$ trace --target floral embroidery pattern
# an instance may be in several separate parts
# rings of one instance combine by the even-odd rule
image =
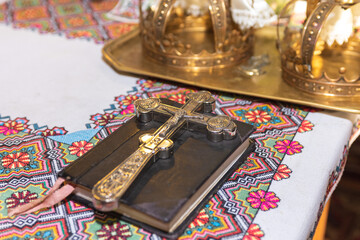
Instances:
[[[30,129],[27,128],[28,125],[27,124],[28,120],[25,118],[17,118],[14,120],[9,120],[5,122],[0,121],[0,133],[7,135],[16,134],[23,131],[30,132]]]
[[[334,187],[338,181],[340,177],[343,170],[344,170],[345,164],[347,161],[349,146],[347,145],[345,145],[343,150],[343,154],[338,165],[337,165],[335,170],[332,172],[328,181],[328,184],[326,192],[326,196],[331,196],[330,192],[334,190]]]
[[[283,164],[281,164],[278,168],[277,172],[274,174],[273,179],[277,181],[284,179],[286,179],[290,177],[290,173],[292,173],[292,170],[287,167],[287,165]]]
[[[123,225],[122,225],[119,223],[115,223],[112,225],[106,224],[102,226],[102,228],[96,232],[96,234],[99,240],[125,240],[130,237],[132,236],[129,226],[125,224]]]
[[[93,147],[93,143],[87,142],[83,140],[81,141],[73,142],[71,146],[68,148],[70,152],[70,154],[75,155],[79,157],[81,157],[83,155]]]
[[[92,33],[86,30],[79,30],[75,31],[69,32],[68,37],[71,38],[90,38],[94,35]]]
[[[189,239],[190,235],[196,232],[201,232],[205,230],[205,231],[212,230],[212,231],[218,228],[220,228],[224,226],[222,221],[221,220],[218,216],[216,212],[214,212],[211,205],[206,203],[205,207],[201,210],[194,220],[190,223],[185,231],[185,238],[180,237],[179,239]]]
[[[237,115],[241,119],[248,123],[249,123],[258,127],[265,125],[267,126],[271,124],[278,124],[282,122],[282,120],[275,114],[274,113],[274,109],[273,109],[268,106],[257,106],[259,107],[248,109],[239,109],[232,112]]]
[[[296,153],[300,153],[303,146],[301,145],[296,141],[291,141],[287,139],[286,139],[282,141],[277,141],[274,147],[274,148],[278,150],[278,152],[287,154],[288,155],[292,155]]]
[[[276,208],[277,206],[277,202],[281,201],[280,200],[275,194],[274,192],[266,192],[263,190],[257,190],[259,191],[249,193],[249,197],[246,200],[252,205],[250,206],[257,209],[259,208],[264,211],[268,211],[269,209]]]
[[[247,112],[245,115],[245,116],[250,122],[257,123],[262,123],[267,122],[271,120],[271,116],[265,111],[258,110],[256,109],[257,110]]]
[[[2,162],[2,166],[5,168],[14,169],[18,168],[22,168],[26,166],[31,162],[30,157],[28,153],[24,152],[19,152],[15,153],[11,153],[3,157]]]
[[[248,229],[248,230],[245,235],[243,239],[244,240],[260,240],[264,235],[263,230],[262,232],[258,224],[251,224]]]
[[[10,197],[6,199],[6,205],[8,209],[10,208],[14,208],[20,205],[22,205],[30,202],[38,198],[38,194],[36,193],[31,193],[30,191],[26,190],[25,191],[21,191],[13,193]]]
[[[132,104],[135,100],[139,99],[139,97],[135,95],[127,95],[129,96],[124,96],[116,97],[114,100],[119,102],[119,104],[127,106]]]
[[[48,129],[39,131],[38,130],[36,134],[43,136],[54,136],[63,135],[67,133],[67,130],[63,129],[65,128],[59,127],[55,127],[51,129]]]
[[[141,87],[141,89],[145,91],[151,89],[153,90],[158,89],[156,90],[165,89],[174,89],[178,88],[172,85],[168,84],[166,84],[161,82],[149,80],[142,79],[137,82]]]
[[[37,158],[34,155],[36,152],[33,146],[29,146],[29,147],[18,150],[11,152],[4,151],[0,152],[0,175],[4,174],[8,174],[11,172],[18,172],[21,170],[25,170],[25,171],[37,169],[39,166],[39,162],[34,160]]]
[[[185,104],[186,100],[186,96],[184,94],[178,93],[179,94],[172,95],[169,97],[169,101],[170,100],[183,104]]]
[[[209,219],[209,215],[206,213],[204,209],[202,209],[197,216],[190,224],[188,227],[189,228],[193,228],[205,225],[207,222],[208,224]]]
[[[142,86],[144,89],[148,89],[153,87],[156,82],[155,81],[147,80],[148,81],[144,81],[142,84]]]
[[[123,115],[131,114],[135,112],[135,108],[133,104],[126,106],[125,109],[122,110],[121,113]]]
[[[96,114],[91,116],[91,120],[93,120],[96,125],[96,128],[100,126],[104,126],[116,117],[119,113],[120,112],[115,111],[111,113],[100,114]]]
[[[125,115],[134,113],[135,111],[134,104],[133,106],[134,101],[140,98],[140,96],[136,95],[129,95],[127,96],[121,95],[117,97],[114,100],[118,102],[121,109],[120,114]]]
[[[228,202],[216,197],[212,199],[212,205],[202,210],[184,232],[184,239],[209,238],[213,236],[225,237],[235,234],[242,234],[244,240],[263,239],[265,227],[254,223],[257,211],[267,211],[280,205],[280,199],[271,190],[271,181],[289,178],[292,172],[286,165],[281,163],[285,154],[295,153],[301,152],[303,147],[297,142],[291,142],[295,128],[300,132],[310,131],[315,127],[309,122],[299,126],[306,116],[306,113],[290,108],[285,111],[269,104],[254,103],[251,107],[252,101],[244,100],[238,100],[234,97],[222,98],[216,95],[216,101],[221,103],[222,108],[216,109],[223,111],[233,117],[237,117],[235,112],[225,111],[232,108],[237,109],[241,106],[245,108],[238,117],[241,121],[260,126],[258,133],[266,133],[257,147],[260,151],[252,153],[254,156],[248,159],[238,171],[231,181],[237,182],[242,181],[241,192],[237,189],[239,185],[234,185],[234,189],[229,188],[228,196],[230,201],[239,198],[247,209],[247,229],[237,228],[235,216],[242,213],[233,211],[225,212],[224,203]],[[129,92],[130,95],[117,97],[114,103],[102,113],[95,114],[91,116],[93,123],[89,128],[95,124],[99,127],[105,127],[109,134],[120,126],[112,124],[107,127],[107,123],[118,121],[122,123],[123,119],[128,119],[132,116],[120,116],[134,112],[134,100],[144,97],[165,97],[180,103],[185,103],[185,91],[180,88],[159,82],[140,80],[138,86]],[[105,216],[101,216],[101,221],[86,226],[86,234],[90,234],[89,239],[110,239],[151,238],[151,234],[121,222],[114,223],[112,219],[106,220]],[[64,154],[71,162],[75,158],[84,155],[94,145],[108,133],[104,130],[104,136],[99,134],[90,142],[84,141],[74,142],[71,146],[62,144],[61,151],[49,151],[45,143],[43,148],[45,157],[49,154],[59,154],[60,159]],[[14,165],[15,170],[3,167],[3,171],[16,172],[20,168],[32,168],[30,164],[41,164],[36,159],[37,155],[29,150],[28,154],[31,161],[28,165]],[[60,134],[67,130],[59,128],[47,129],[42,128],[42,131],[36,130],[35,134],[46,136]],[[10,189],[8,193],[2,199],[5,206],[11,207],[17,204],[13,195],[14,189]],[[261,154],[260,150],[268,151],[270,158],[277,158],[275,162],[277,166],[267,166]],[[8,148],[6,154],[0,152],[0,165],[5,155],[15,154],[14,148]],[[266,184],[253,177],[266,172]],[[67,231],[68,236],[73,233],[67,226],[59,224],[59,229]],[[41,238],[39,230],[30,235],[25,238]],[[75,215],[80,207],[68,208],[70,213]],[[141,92],[139,85],[142,89],[149,88],[149,92]],[[20,196],[19,201],[25,202],[25,197]],[[237,206],[231,206],[231,210],[238,210]],[[28,194],[31,202],[35,197]],[[72,156],[63,151],[65,147]],[[282,149],[283,147],[296,149],[288,150]],[[3,126],[6,121],[2,118],[3,122],[0,126]],[[13,139],[2,137],[7,141]],[[278,151],[284,154],[273,154]],[[279,149],[273,147],[279,144]],[[7,232],[13,231],[10,227]],[[15,151],[20,151],[17,146]],[[16,136],[15,140],[20,137]],[[56,239],[60,237],[52,237]]]
[[[304,120],[301,124],[299,128],[298,127],[298,132],[301,133],[305,132],[310,131],[312,130],[314,126],[310,121],[306,120]]]

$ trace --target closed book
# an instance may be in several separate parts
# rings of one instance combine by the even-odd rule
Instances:
[[[240,166],[254,149],[254,143],[249,137],[254,130],[254,126],[233,120],[237,128],[237,133],[234,138],[215,142],[208,139],[205,128],[201,126],[189,126],[189,124],[183,124],[176,133],[171,136],[173,143],[172,154],[167,158],[154,158],[148,162],[125,193],[120,197],[118,207],[114,211],[119,217],[165,237],[172,238],[179,236],[190,222],[236,168]],[[59,173],[59,177],[65,178],[67,183],[76,186],[72,198],[93,207],[93,199],[92,190],[94,185],[125,160],[135,151],[139,148],[139,139],[142,135],[153,133],[163,125],[165,119],[171,117],[163,115],[159,117],[155,117],[149,122],[140,122],[138,118],[132,118],[88,152],[72,163]],[[165,104],[181,108],[180,104],[165,99],[161,99],[162,104]],[[215,115],[208,112],[209,117]]]

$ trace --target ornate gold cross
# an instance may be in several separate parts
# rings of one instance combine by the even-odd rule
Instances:
[[[110,211],[116,209],[120,198],[125,193],[136,178],[151,159],[158,158],[166,159],[170,157],[174,144],[171,138],[185,123],[187,127],[192,124],[205,126],[207,130],[207,135],[209,140],[215,142],[221,141],[224,139],[231,139],[235,137],[237,132],[236,124],[232,121],[230,117],[223,115],[211,116],[195,112],[201,108],[205,112],[210,112],[214,110],[215,100],[208,91],[201,91],[194,93],[187,94],[187,102],[180,108],[164,104],[157,98],[151,98],[138,100],[134,103],[138,120],[144,123],[152,121],[154,114],[170,115],[171,117],[159,128],[152,134],[145,134],[139,137],[140,144],[139,148],[102,179],[96,183],[92,191],[94,207],[102,211]]]

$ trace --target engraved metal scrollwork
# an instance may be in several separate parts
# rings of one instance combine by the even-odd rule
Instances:
[[[236,130],[237,130],[235,123],[233,122],[229,116],[221,115],[212,118],[207,121],[207,125],[208,135],[209,139],[216,142],[218,141],[222,141],[224,139],[228,140],[234,138],[236,134]]]
[[[143,148],[139,148],[116,168],[112,171],[104,178],[97,182],[92,191],[94,198],[93,202],[95,207],[100,210],[105,211],[109,211],[118,208],[118,196],[122,196],[128,188],[145,165],[146,162],[153,156],[152,152],[147,150]]]
[[[134,102],[136,114],[140,122],[148,122],[152,120],[152,115],[151,111],[157,108],[160,104],[160,100],[156,98],[150,98],[146,99],[139,99]]]
[[[127,190],[149,161],[155,157],[162,158],[169,158],[174,144],[170,138],[176,131],[182,127],[186,121],[207,126],[209,131],[214,134],[209,139],[213,141],[219,141],[219,139],[230,139],[236,135],[236,126],[230,118],[225,116],[220,116],[210,117],[206,115],[194,112],[204,105],[210,105],[203,110],[210,110],[215,101],[209,92],[201,91],[196,93],[192,93],[188,96],[188,100],[182,108],[178,108],[160,103],[160,100],[153,98],[137,100],[135,104],[136,109],[139,120],[145,122],[150,119],[154,111],[164,113],[171,114],[171,117],[158,129],[152,134],[145,134],[139,137],[140,145],[138,149],[96,184],[93,189],[93,202],[95,207],[103,211],[110,211],[118,208],[118,202],[121,197]]]

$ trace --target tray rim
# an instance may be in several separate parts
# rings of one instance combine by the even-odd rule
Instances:
[[[102,51],[103,57],[106,62],[117,71],[121,74],[126,73],[134,74],[134,75],[147,77],[151,78],[155,78],[167,81],[171,81],[193,86],[212,90],[217,91],[230,93],[243,95],[253,97],[261,98],[270,100],[277,101],[287,102],[292,104],[301,105],[323,109],[328,110],[338,111],[350,113],[355,114],[360,114],[360,97],[342,97],[349,101],[354,101],[358,103],[359,107],[358,109],[349,107],[343,107],[320,103],[309,100],[304,100],[294,99],[287,97],[278,96],[274,95],[265,95],[260,93],[243,91],[241,90],[234,90],[229,88],[218,86],[208,86],[180,78],[165,75],[141,69],[136,68],[123,64],[116,60],[116,56],[112,54],[111,48],[121,45],[132,39],[138,37],[140,30],[139,26],[134,29],[120,37],[109,41],[103,46]],[[297,90],[302,94],[307,95],[309,99],[314,98],[324,97],[326,96],[313,95],[305,92],[301,92],[301,90]],[[337,96],[327,96],[331,99],[335,99]],[[296,89],[296,88],[289,85],[289,87]]]

